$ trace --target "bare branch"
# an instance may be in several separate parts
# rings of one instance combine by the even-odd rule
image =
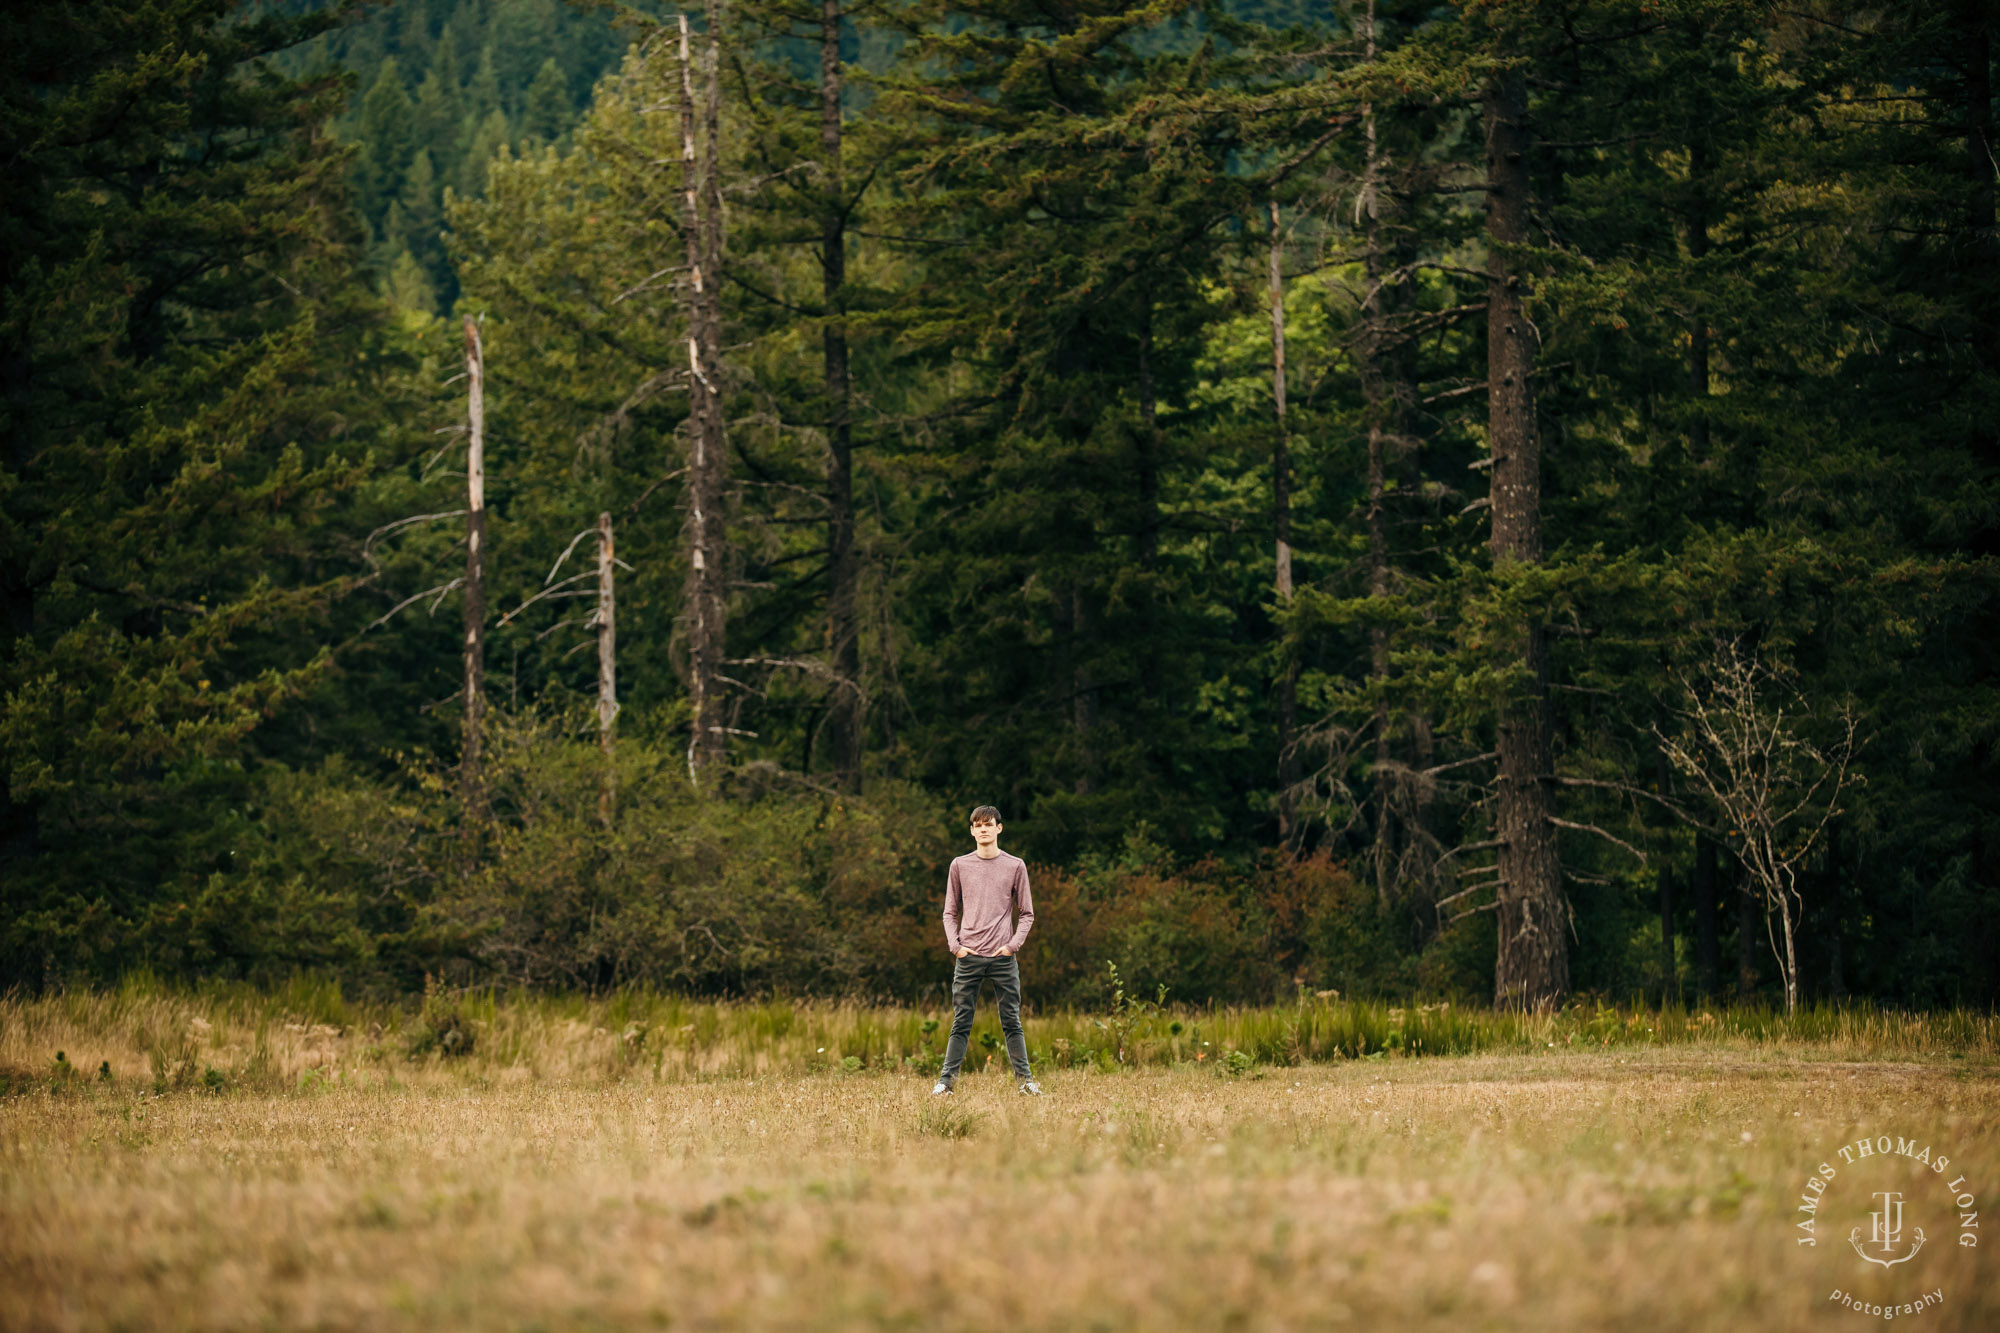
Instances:
[[[674,273],[686,271],[685,264],[659,269],[640,282],[622,292],[614,298],[611,304],[615,305],[646,290],[651,284],[660,278]]]
[[[425,590],[405,599],[375,621],[365,628],[364,633],[385,623],[406,607],[433,594],[441,601],[443,597],[463,584],[462,576],[441,585]],[[431,610],[434,615],[436,602]]]
[[[586,537],[595,533],[597,529],[593,526],[584,529],[575,535],[552,566],[544,582],[544,588],[548,587],[555,575],[573,552],[578,544]]]
[[[1475,843],[1458,845],[1450,849],[1438,858],[1437,864],[1441,865],[1446,860],[1458,855],[1494,849],[1505,845],[1505,839],[1491,839]]]
[[[372,557],[372,548],[377,540],[408,526],[431,521],[462,516],[467,511],[463,508],[448,511],[410,516],[382,526],[373,531],[363,543],[362,556],[372,567],[376,564]]]
[[[1563,786],[1608,790],[1645,798],[1667,809],[1694,827],[1707,831],[1712,831],[1691,815],[1684,806],[1664,795],[1624,783],[1590,779],[1574,778],[1558,775],[1548,775],[1547,779]]]
[[[1645,853],[1613,834],[1595,825],[1570,821],[1550,815],[1546,820],[1554,826],[1575,831],[1591,833],[1613,843],[1629,852],[1642,862],[1648,861]]]
[[[589,570],[569,577],[524,601],[511,612],[501,618],[496,628],[504,627],[531,606],[545,599],[567,595],[595,595],[595,590],[585,590],[566,595],[560,591],[568,585],[584,579],[596,579],[596,570]]]
[[[1432,777],[1459,768],[1496,759],[1498,752],[1487,752],[1482,754],[1416,771],[1416,775],[1422,777]]]
[[[1492,887],[1496,884],[1498,880],[1483,882],[1470,886],[1437,901],[1435,906],[1440,909],[1473,894]]]
[[[1698,680],[1678,675],[1684,702],[1675,732],[1654,728],[1662,750],[1674,767],[1696,783],[1722,818],[1725,843],[1758,889],[1766,910],[1766,927],[1785,982],[1788,1013],[1796,1008],[1798,988],[1796,925],[1804,904],[1797,888],[1797,872],[1839,812],[1839,795],[1857,779],[1850,770],[1856,742],[1853,715],[1843,712],[1844,733],[1832,756],[1823,752],[1802,734],[1792,712],[1808,718],[1811,710],[1796,685],[1732,641],[1720,641]]]

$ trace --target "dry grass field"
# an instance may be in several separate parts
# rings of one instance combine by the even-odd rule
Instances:
[[[1663,1040],[1666,1015],[1463,1021],[1485,1049],[1432,1057],[1385,1053],[1281,1063],[1312,1044],[1303,1011],[1050,1017],[1030,1024],[1048,1095],[1023,1098],[1002,1071],[970,1074],[946,1105],[927,1097],[925,1014],[903,1011],[528,1001],[395,1015],[320,1001],[132,994],[0,1002],[0,1329],[1028,1328],[1033,1329],[1839,1329],[1887,1322],[1828,1299],[1836,1289],[1880,1305],[1940,1290],[1941,1302],[1903,1316],[1936,1331],[2000,1329],[2000,1268],[1990,1247],[1964,1247],[1943,1181],[1989,1205],[2000,1180],[2000,1081],[1991,1017],[1848,1017],[1783,1024],[1692,1018]],[[1846,1237],[1871,1219],[1863,1172],[1885,1165],[1929,1243],[1895,1268],[1862,1263]],[[1897,1154],[1848,1165],[1836,1149],[1876,1133],[1910,1138],[1953,1160],[1943,1177]],[[1812,1249],[1794,1243],[1803,1182],[1823,1160],[1837,1168]],[[1348,1032],[1416,1016],[1327,1005],[1313,1031]]]

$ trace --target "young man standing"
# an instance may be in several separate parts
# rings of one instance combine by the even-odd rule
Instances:
[[[1021,990],[1017,955],[1035,920],[1025,862],[1000,850],[998,840],[1002,830],[999,810],[983,804],[972,812],[969,823],[976,850],[951,862],[942,920],[948,945],[956,959],[952,988],[954,1016],[943,1067],[932,1095],[949,1095],[966,1053],[981,983],[992,981],[1010,1062],[1024,1094],[1039,1095],[1042,1091],[1031,1075],[1020,1016]]]

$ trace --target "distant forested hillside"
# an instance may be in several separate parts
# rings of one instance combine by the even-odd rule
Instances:
[[[615,66],[633,33],[615,26],[612,7],[555,0],[401,0],[363,10],[361,19],[321,34],[277,62],[295,72],[334,64],[357,79],[357,94],[333,123],[339,138],[356,145],[356,201],[372,232],[371,260],[397,301],[412,308],[448,309],[459,288],[441,236],[445,188],[470,199],[484,195],[487,164],[504,144],[517,153],[559,143],[587,108],[596,81]],[[1331,12],[1321,0],[1232,0],[1225,10],[1243,20],[1278,28],[1324,22]],[[847,34],[857,64],[878,73],[888,67],[897,39],[875,29]],[[330,0],[284,0],[272,10],[298,14],[327,11]],[[777,42],[803,70],[817,56],[804,43]],[[1188,44],[1185,25],[1170,44]]]
[[[559,0],[411,0],[365,9],[359,19],[323,33],[282,57],[279,66],[296,72],[333,65],[353,73],[358,91],[332,124],[339,138],[356,146],[355,201],[371,230],[371,259],[402,304],[429,309],[448,309],[459,290],[441,238],[445,189],[467,198],[484,195],[487,164],[503,144],[519,153],[558,142],[587,108],[595,82],[616,63],[629,40],[603,8],[581,8]],[[272,10],[306,14],[331,8],[324,0],[288,0]]]

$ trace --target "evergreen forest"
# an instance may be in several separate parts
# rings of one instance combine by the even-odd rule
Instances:
[[[441,985],[919,999],[942,986],[941,891],[972,805],[995,804],[1034,877],[1037,923],[1023,965],[1031,1003],[1089,1000],[1112,979],[1186,1002],[1261,1002],[1311,991],[1553,1009],[1577,999],[1992,1006],[2000,992],[2000,168],[1994,148],[1996,7],[1979,0],[707,0],[699,7],[548,0],[31,0],[0,15],[0,987],[323,976],[385,996]]]

